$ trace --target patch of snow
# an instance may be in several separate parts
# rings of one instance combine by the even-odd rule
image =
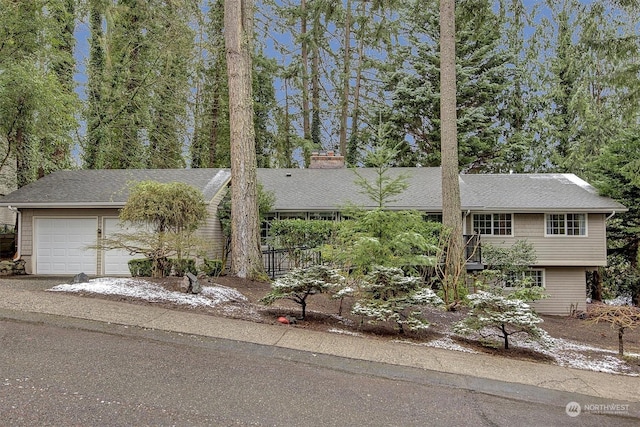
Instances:
[[[430,347],[456,351],[477,354],[480,353],[476,351],[463,346],[457,343],[447,336],[439,339],[427,342],[426,346]]]
[[[412,345],[419,346],[429,347],[462,352],[466,353],[479,354],[477,351],[470,349],[459,344],[454,341],[448,336],[442,338],[423,343],[418,343],[410,341],[404,340],[396,340],[392,341],[395,342]]]
[[[615,298],[608,300],[604,300],[603,302],[608,305],[617,306],[631,306],[632,304],[631,297],[625,296],[619,296]]]
[[[568,340],[557,338],[547,337],[543,344],[533,340],[514,336],[510,340],[514,345],[530,349],[547,355],[553,358],[558,366],[616,374],[622,374],[632,376],[638,376],[638,374],[632,372],[629,366],[625,361],[618,358],[616,351],[591,346],[578,343]]]
[[[328,332],[333,333],[358,337],[362,337],[362,334],[355,332],[345,330],[334,328],[330,329],[329,328]]]
[[[131,297],[152,302],[168,302],[195,307],[213,307],[222,303],[233,301],[248,301],[244,295],[231,288],[219,286],[203,286],[201,294],[189,294],[173,291],[169,291],[159,285],[139,279],[125,278],[97,278],[85,283],[69,284],[63,284],[53,287],[48,291],[61,292],[85,292],[109,295],[118,295]]]

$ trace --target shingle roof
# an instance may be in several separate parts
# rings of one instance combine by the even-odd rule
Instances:
[[[265,189],[276,193],[275,210],[280,211],[286,210],[295,211],[335,210],[350,204],[370,208],[376,207],[375,203],[365,195],[361,194],[362,189],[355,182],[357,176],[353,170],[345,168],[338,169],[258,169],[258,179]],[[440,172],[439,168],[394,168],[390,170],[389,176],[394,178],[402,174],[408,174],[410,186],[406,191],[394,198],[398,200],[388,205],[397,209],[413,209],[419,207],[423,210],[440,210],[441,203]],[[372,183],[376,178],[375,170],[358,168],[356,172]]]
[[[578,211],[601,212],[624,211],[625,207],[609,198],[600,196],[594,188],[573,174],[461,174],[460,179],[461,205],[463,210],[478,210],[519,212]],[[373,201],[369,199],[355,183],[356,176],[352,169],[258,169],[258,178],[266,190],[276,194],[275,211],[310,211],[335,210],[350,203],[367,208],[376,207]],[[409,175],[409,188],[386,206],[391,209],[414,209],[429,212],[438,212],[442,210],[441,191],[441,168],[393,168],[388,175],[392,178],[404,173]],[[370,182],[376,181],[375,169],[357,169],[358,173]]]
[[[491,211],[526,211],[530,212],[539,211],[578,211],[601,212],[626,211],[625,207],[619,203],[607,197],[600,196],[595,188],[574,174],[471,174],[461,176],[466,185],[474,194],[477,200],[481,201],[484,210]]]
[[[0,199],[0,206],[33,207],[121,207],[126,202],[131,184],[144,180],[155,180],[159,182],[186,182],[201,190],[206,201],[210,200],[230,181],[230,171],[226,169],[163,169],[159,170],[83,170],[55,172]],[[599,196],[594,188],[573,174],[461,174],[460,180],[462,210],[475,210],[521,212],[575,211],[601,212],[624,211],[624,206],[606,197]],[[258,169],[258,179],[265,189],[276,194],[275,211],[326,211],[337,210],[349,204],[370,208],[376,207],[355,182],[357,176],[352,169]],[[392,168],[389,173],[390,178],[407,173],[409,188],[386,206],[391,209],[414,209],[427,212],[441,212],[441,168]],[[374,169],[363,168],[356,171],[368,181],[373,183],[377,176]]]
[[[176,182],[188,183],[202,191],[205,201],[209,201],[229,182],[230,176],[229,170],[221,169],[129,169],[127,170],[87,170],[57,171],[11,193],[0,199],[0,206],[11,205],[17,207],[95,207],[99,206],[122,207],[126,201],[132,184],[146,180],[151,180],[163,183]]]

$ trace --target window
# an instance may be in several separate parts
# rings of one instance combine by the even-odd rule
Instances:
[[[266,214],[263,218],[263,220],[261,224],[261,240],[262,244],[266,244],[267,240],[269,236],[269,229],[272,221],[276,218],[276,214],[272,213],[270,214]]]
[[[546,235],[553,236],[586,236],[586,214],[548,214],[546,217]]]
[[[544,269],[531,269],[518,273],[517,272],[517,277],[513,275],[505,281],[505,287],[509,288],[515,286],[519,284],[523,284],[527,287],[534,287],[532,286],[545,287],[544,274]]]
[[[473,214],[473,230],[477,233],[487,235],[503,235],[508,236],[512,235],[512,214]]]
[[[442,214],[438,213],[424,213],[423,216],[424,220],[428,222],[441,223],[442,223]]]
[[[311,212],[308,214],[310,220],[322,220],[333,221],[337,220],[337,212]]]
[[[307,216],[305,212],[279,212],[278,215],[278,219],[283,220],[300,219],[304,220]]]

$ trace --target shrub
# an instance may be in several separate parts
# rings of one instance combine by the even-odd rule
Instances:
[[[223,261],[218,259],[214,260],[205,259],[202,266],[202,271],[207,275],[212,277],[216,277],[220,275],[222,271],[223,265]]]
[[[345,281],[344,277],[335,270],[322,265],[318,265],[302,269],[297,269],[290,272],[272,283],[270,292],[259,301],[265,304],[269,305],[278,300],[283,299],[288,299],[295,302],[301,306],[302,312],[301,321],[305,318],[306,312],[307,298],[312,295],[326,292],[335,287],[340,285]]]
[[[379,266],[375,266],[370,273],[365,276],[359,287],[358,293],[363,297],[355,303],[352,309],[352,314],[365,316],[371,318],[370,323],[381,321],[392,321],[398,325],[400,333],[404,332],[405,325],[411,330],[425,329],[430,325],[422,316],[421,312],[415,308],[426,305],[442,305],[443,301],[418,277],[406,276],[400,268],[391,268]]]
[[[484,339],[494,335],[503,339],[505,349],[509,349],[509,336],[520,333],[527,334],[536,339],[542,340],[547,337],[547,333],[536,325],[544,321],[533,312],[528,304],[521,300],[508,298],[498,294],[484,291],[480,291],[467,297],[471,307],[469,314],[466,318],[454,326],[454,332],[464,335],[468,335],[474,332],[479,333]]]
[[[128,265],[130,273],[134,277],[151,277],[152,273],[152,268],[153,260],[151,259],[145,258],[143,259],[132,259],[128,261]]]
[[[174,273],[177,276],[183,277],[187,273],[191,273],[197,275],[198,271],[196,267],[196,263],[194,259],[184,259],[170,258],[169,261],[169,271]]]

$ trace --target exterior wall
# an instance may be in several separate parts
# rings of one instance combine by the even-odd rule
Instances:
[[[572,310],[586,311],[586,280],[585,276],[587,269],[578,267],[572,268],[557,268],[551,267],[545,269],[545,288],[549,298],[532,303],[532,307],[540,314],[557,315],[565,316],[571,314]],[[544,323],[540,326],[544,329]]]
[[[545,237],[545,216],[542,212],[538,214],[514,214],[512,226],[513,230],[513,236],[503,236],[481,235],[481,244],[487,243],[497,246],[510,246],[518,240],[525,239],[534,245],[537,258],[536,266],[578,266],[589,267],[606,265],[606,231],[604,214],[587,214],[587,236],[553,236]],[[472,219],[471,214],[466,222],[466,234],[472,234]]]
[[[0,170],[0,196],[8,194],[17,189],[16,170],[16,160],[14,156],[10,156]],[[6,207],[0,207],[0,224],[14,225],[16,220],[16,213],[10,210]]]
[[[207,245],[206,256],[210,259],[222,259],[224,248],[224,238],[221,225],[217,213],[218,208],[221,201],[229,190],[226,187],[224,190],[219,192],[210,202],[207,207],[208,217],[204,224],[200,227],[196,233],[197,236],[205,240]]]
[[[118,218],[119,209],[79,209],[22,209],[21,226],[21,257],[26,263],[26,273],[31,275],[35,271],[34,234],[35,218],[40,217],[96,217],[102,227],[106,218]],[[227,191],[221,191],[211,202],[207,207],[209,215],[204,225],[199,228],[196,235],[206,240],[207,245],[206,256],[211,259],[222,259],[224,242],[221,225],[217,215],[217,207]],[[97,261],[97,272],[103,272],[103,262],[104,254],[98,250]]]

